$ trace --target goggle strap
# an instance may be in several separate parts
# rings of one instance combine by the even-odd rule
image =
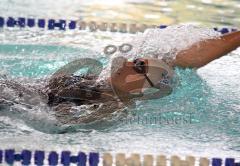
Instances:
[[[148,82],[151,86],[152,87],[154,87],[154,84],[153,83],[145,73],[144,75]]]

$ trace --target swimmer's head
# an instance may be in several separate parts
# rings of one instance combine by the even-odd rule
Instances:
[[[122,66],[116,70],[112,71],[111,77],[111,81],[113,88],[119,92],[120,91],[128,94],[145,93],[143,92],[150,88],[154,88],[162,91],[162,94],[167,89],[171,89],[170,84],[172,78],[174,73],[172,68],[167,65],[164,61],[158,59],[148,58],[144,58],[136,59],[133,61],[128,61],[124,58],[123,57],[119,57],[114,60],[113,59],[112,68],[116,66]],[[119,64],[121,58],[121,64]]]

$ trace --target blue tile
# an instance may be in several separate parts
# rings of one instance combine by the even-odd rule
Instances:
[[[53,30],[55,27],[55,20],[54,19],[50,19],[49,21],[48,19],[48,28],[49,30]]]
[[[50,152],[50,153],[48,157],[48,159],[49,165],[54,166],[58,165],[58,154],[54,151]]]
[[[69,166],[70,164],[70,158],[71,152],[69,151],[63,151],[61,154],[61,164],[63,164],[65,166]]]
[[[162,29],[166,28],[168,26],[164,25],[160,25],[159,28]]]
[[[213,158],[212,161],[212,166],[221,166],[222,164],[222,159],[218,158]]]
[[[78,164],[76,165],[81,166],[86,166],[87,159],[87,155],[85,153],[81,152],[79,152],[78,157]]]
[[[35,165],[40,166],[42,166],[44,163],[45,154],[44,151],[35,151],[34,157],[34,161]]]
[[[4,151],[0,150],[0,165],[2,163],[3,157],[3,152]]]
[[[22,155],[20,154],[14,154],[14,160],[17,161],[21,161],[22,159]]]
[[[34,27],[35,25],[35,19],[31,18],[28,18],[27,21],[27,26],[30,27]]]
[[[59,28],[59,30],[65,30],[66,28],[66,20],[60,20],[57,22],[53,19],[49,19],[48,22],[48,29],[51,30],[56,29],[54,28]]]
[[[99,160],[99,153],[93,153],[93,152],[89,154],[89,165],[92,166],[98,166]]]
[[[76,21],[70,21],[69,25],[69,29],[76,29]]]
[[[222,34],[229,33],[229,29],[227,28],[222,28],[220,31]]]
[[[30,165],[31,161],[31,157],[32,155],[31,151],[27,150],[23,150],[21,154],[22,156],[22,165]]]
[[[16,23],[18,26],[22,28],[25,27],[26,21],[26,19],[21,17],[19,18],[18,19]]]
[[[233,158],[226,158],[225,161],[225,166],[234,166],[235,164],[235,159]]]
[[[41,28],[45,28],[45,24],[46,24],[44,19],[39,19],[38,22],[38,27]]]
[[[2,17],[0,17],[0,27],[3,27],[5,22],[4,18]]]
[[[78,163],[79,161],[79,160],[78,156],[71,156],[70,159],[71,163]]]
[[[7,26],[10,27],[14,27],[16,24],[16,20],[14,18],[10,17],[7,19]]]
[[[14,161],[14,157],[15,151],[12,149],[7,149],[9,150],[5,150],[5,162],[10,165],[13,165]]]

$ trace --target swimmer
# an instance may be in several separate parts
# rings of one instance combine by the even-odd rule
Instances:
[[[236,49],[240,46],[240,31],[224,35],[219,38],[213,39],[209,39],[195,43],[186,49],[179,52],[174,59],[159,59],[147,58],[149,57],[135,59],[134,61],[129,61],[122,57],[115,58],[112,63],[111,76],[104,81],[96,82],[99,74],[94,73],[83,76],[78,76],[72,75],[79,69],[79,65],[89,65],[99,62],[88,59],[83,63],[81,60],[72,62],[71,67],[65,66],[51,77],[47,86],[41,90],[41,94],[46,94],[43,96],[47,96],[47,104],[53,108],[59,121],[64,124],[73,124],[86,123],[101,119],[111,115],[111,113],[121,110],[126,106],[134,106],[134,100],[144,100],[160,98],[171,94],[172,90],[172,80],[174,76],[174,67],[189,68],[199,68],[219,58]],[[80,117],[75,116],[75,112],[79,111],[79,109],[73,106],[81,106],[84,105],[89,105],[88,109],[96,110]],[[154,93],[145,93],[149,88],[155,89]],[[116,64],[121,65],[116,70],[115,66]],[[99,67],[96,71],[102,68],[98,64]]]
[[[61,112],[62,111],[66,113],[66,104],[63,108],[60,103],[73,102],[78,105],[85,104],[92,104],[94,109],[98,109],[100,110],[87,116],[83,119],[76,119],[77,123],[84,122],[88,122],[94,120],[99,119],[99,116],[104,117],[117,110],[122,107],[121,102],[128,106],[133,105],[135,100],[154,99],[163,97],[172,93],[171,79],[173,79],[174,71],[174,67],[189,68],[199,68],[209,63],[214,60],[219,58],[234,50],[240,46],[240,32],[238,31],[219,37],[221,38],[205,40],[194,44],[190,47],[178,53],[175,59],[160,59],[144,58],[136,59],[133,61],[128,61],[122,57],[115,58],[112,63],[111,77],[100,83],[96,83],[97,76],[91,75],[85,77],[73,76],[67,75],[72,73],[76,70],[72,70],[70,73],[59,72],[51,79],[48,86],[47,85],[49,100],[49,104],[57,105],[57,111]],[[157,89],[157,91],[151,94],[144,94],[144,91],[149,88]],[[102,108],[100,109],[98,103],[104,103]],[[114,69],[119,63],[121,67],[117,69]],[[68,84],[65,83],[67,79]]]

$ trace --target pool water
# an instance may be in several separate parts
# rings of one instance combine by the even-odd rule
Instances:
[[[240,151],[240,89],[239,85],[240,75],[240,51],[239,49],[215,61],[196,71],[188,69],[184,70],[176,69],[180,83],[171,95],[161,99],[141,102],[137,102],[137,108],[129,110],[113,118],[90,124],[69,126],[59,125],[45,106],[30,110],[24,107],[10,108],[0,108],[0,144],[2,148],[57,150],[68,149],[74,151],[122,152],[130,153],[130,152],[158,154],[170,154],[218,157],[239,157]],[[0,5],[0,16],[31,16],[36,17],[76,19],[111,22],[115,21],[131,23],[166,24],[191,23],[204,26],[237,26],[240,22],[238,15],[240,6],[238,2],[233,0],[225,2],[210,0],[196,0],[189,2],[184,0],[178,1],[117,1],[91,1],[93,2],[75,0],[67,1],[45,1],[37,2],[32,0],[14,1],[1,0]],[[109,44],[119,45],[135,36],[135,34],[103,32],[73,31],[46,31],[38,29],[0,29],[1,42],[0,47],[0,74],[25,84],[42,86],[54,71],[68,62],[77,58],[96,58],[106,65],[109,57],[103,54],[103,48]],[[145,117],[162,117],[163,121],[157,124],[144,121]],[[143,118],[139,121],[129,121],[135,117]],[[180,118],[179,122],[174,124],[173,118]],[[195,14],[201,12],[201,17]]]

